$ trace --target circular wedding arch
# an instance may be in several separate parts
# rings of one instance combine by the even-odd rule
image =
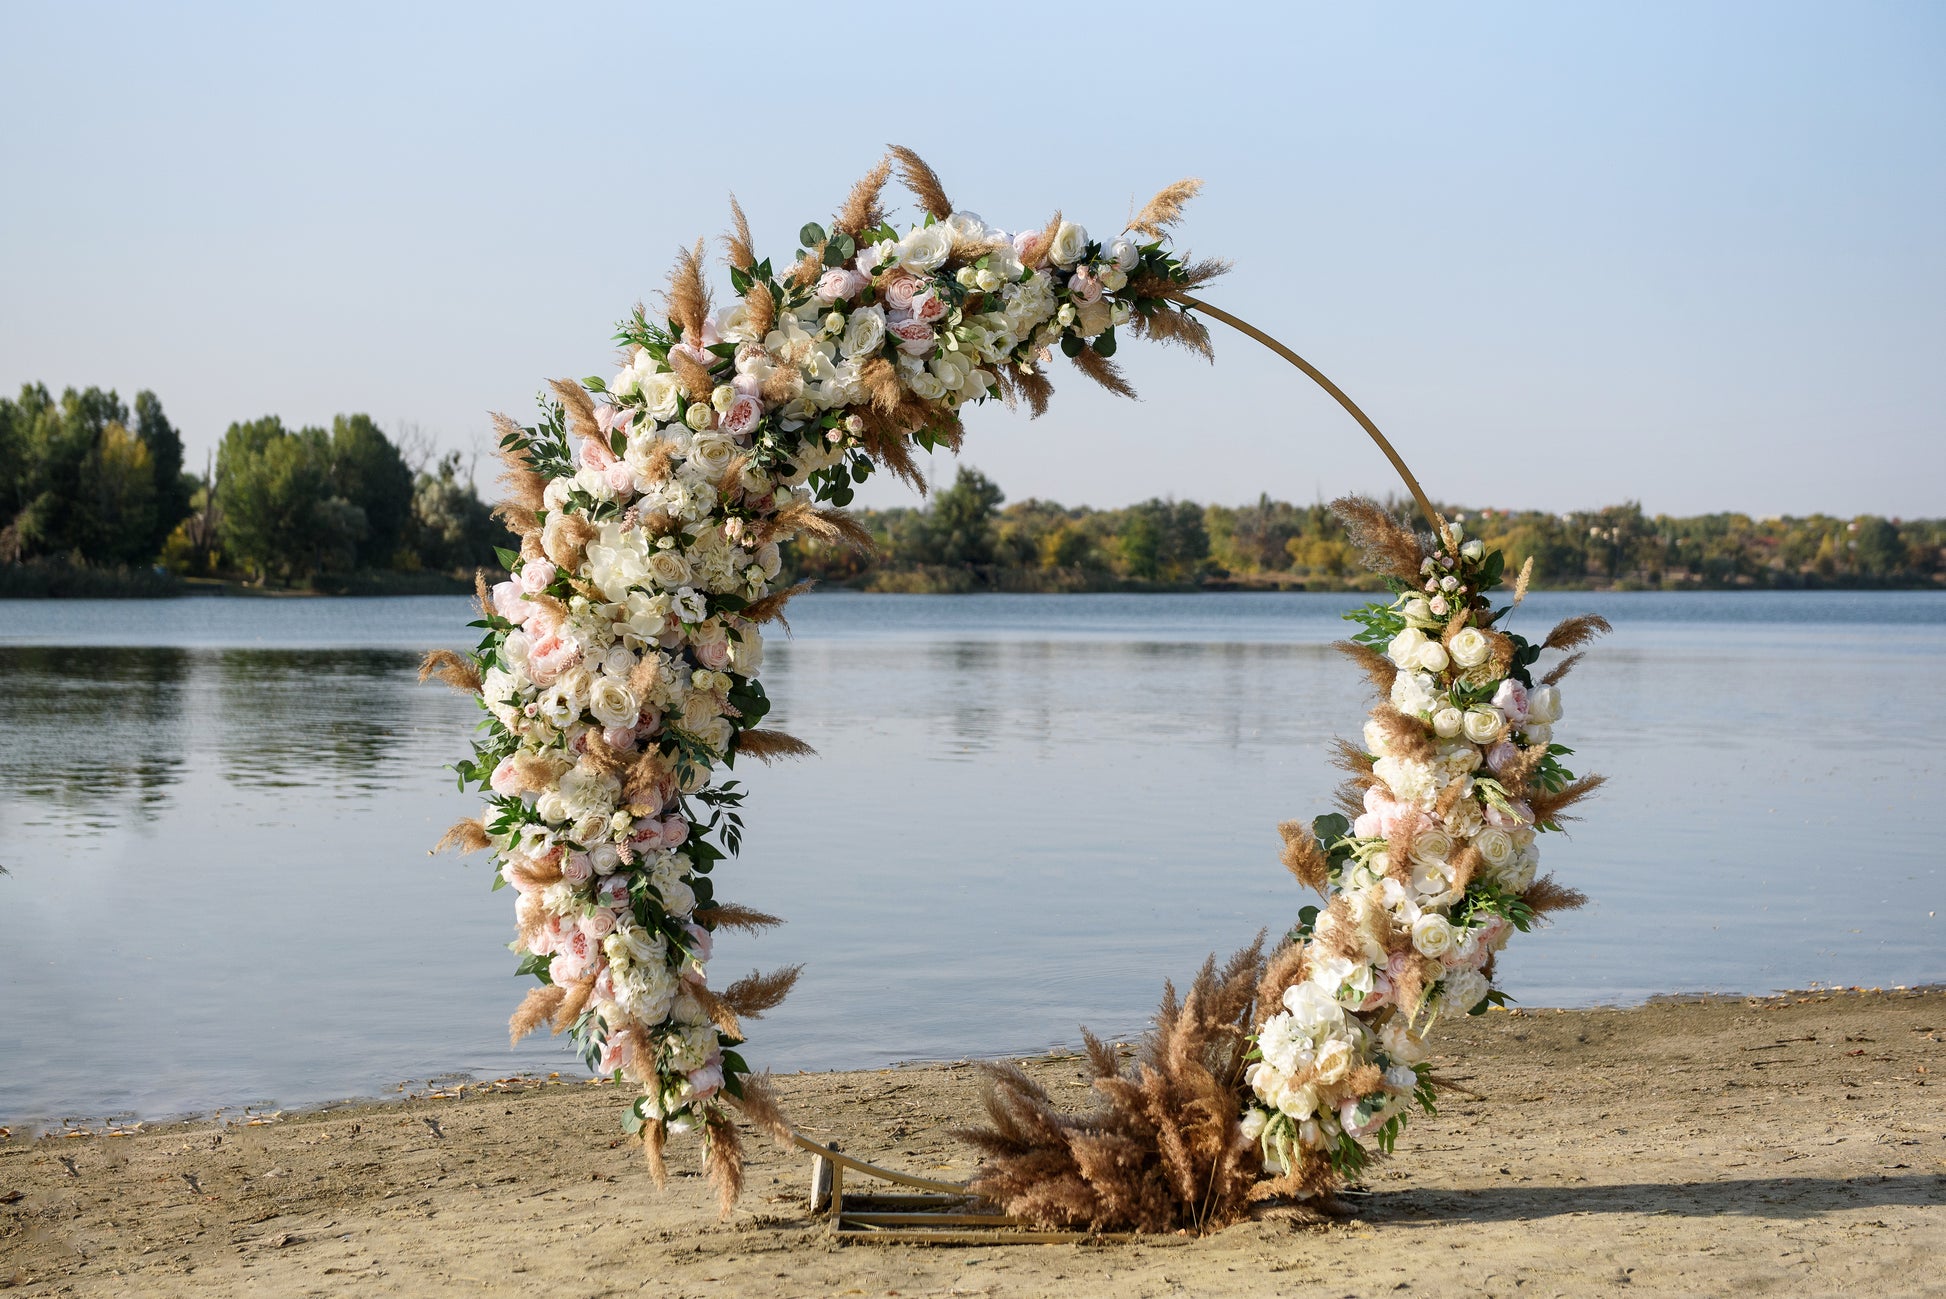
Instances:
[[[742,1147],[731,1113],[837,1161],[845,1157],[795,1135],[766,1078],[743,1058],[744,1024],[782,1002],[795,967],[713,988],[706,968],[718,929],[763,930],[778,919],[718,895],[713,868],[740,849],[742,790],[716,769],[810,752],[800,740],[765,727],[761,631],[807,583],[780,587],[781,545],[795,538],[869,548],[872,539],[842,511],[855,484],[880,467],[924,487],[911,449],[959,448],[962,406],[996,398],[1044,411],[1054,350],[1112,392],[1134,395],[1112,359],[1122,332],[1213,354],[1203,315],[1235,328],[1303,371],[1343,407],[1386,455],[1432,529],[1427,538],[1368,501],[1337,502],[1350,533],[1396,594],[1355,614],[1362,630],[1344,646],[1379,694],[1361,744],[1341,744],[1341,812],[1280,826],[1286,867],[1323,897],[1267,954],[1260,943],[1166,999],[1141,1057],[1131,1068],[1089,1037],[1101,1104],[1090,1116],[1061,1115],[1023,1074],[996,1066],[986,1099],[993,1126],[968,1134],[984,1158],[971,1189],[1026,1225],[1099,1231],[1219,1228],[1266,1199],[1327,1193],[1392,1144],[1414,1106],[1431,1110],[1437,1086],[1422,1044],[1440,1013],[1490,1006],[1494,952],[1538,916],[1582,899],[1535,872],[1534,838],[1600,782],[1565,771],[1551,734],[1565,662],[1539,681],[1530,672],[1543,650],[1570,650],[1606,625],[1576,618],[1532,644],[1500,623],[1525,592],[1524,568],[1506,608],[1491,605],[1503,561],[1441,517],[1390,441],[1347,395],[1298,353],[1199,296],[1227,263],[1177,257],[1167,234],[1200,181],[1167,186],[1109,241],[1062,217],[1011,235],[953,207],[931,167],[897,146],[854,187],[829,226],[806,224],[790,266],[757,258],[741,208],[725,241],[734,301],[712,311],[701,242],[680,254],[660,313],[638,308],[618,329],[623,368],[611,379],[556,380],[533,426],[496,415],[506,497],[497,511],[521,545],[502,554],[507,579],[478,582],[480,646],[428,655],[424,670],[476,695],[487,715],[459,778],[487,796],[483,815],[455,824],[439,845],[493,852],[497,886],[515,888],[520,972],[538,980],[509,1024],[514,1040],[543,1024],[570,1035],[591,1069],[641,1085],[624,1117],[660,1183],[667,1137],[697,1127],[726,1213],[741,1187]],[[881,193],[896,169],[926,214],[904,230],[886,223]]]

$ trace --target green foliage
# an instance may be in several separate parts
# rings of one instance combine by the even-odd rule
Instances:
[[[367,414],[340,415],[334,419],[329,448],[329,472],[334,495],[362,514],[363,527],[355,542],[355,567],[369,569],[389,566],[412,525],[415,493],[414,477],[398,449]]]

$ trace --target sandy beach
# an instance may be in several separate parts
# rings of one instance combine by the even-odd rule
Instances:
[[[0,1147],[0,1286],[27,1295],[954,1295],[1118,1294],[1545,1295],[1628,1291],[1679,1294],[1946,1294],[1945,992],[1851,992],[1658,1003],[1631,1010],[1493,1012],[1442,1033],[1446,1074],[1479,1095],[1450,1094],[1325,1222],[1280,1211],[1206,1239],[1156,1238],[1131,1244],[975,1246],[837,1245],[806,1211],[809,1158],[755,1138],[746,1195],[728,1222],[719,1221],[689,1146],[671,1149],[683,1174],[659,1194],[616,1125],[621,1099],[614,1088],[539,1079],[247,1124],[182,1123],[117,1137],[12,1134]],[[800,1128],[865,1159],[935,1178],[966,1177],[971,1161],[947,1131],[977,1115],[976,1070],[954,1064],[783,1078],[782,1091]],[[1085,1105],[1079,1061],[1056,1054],[1027,1063],[1046,1086]]]

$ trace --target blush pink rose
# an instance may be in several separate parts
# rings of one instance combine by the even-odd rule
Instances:
[[[581,852],[568,852],[561,866],[563,878],[568,882],[577,886],[587,884],[595,875],[592,862],[586,854]]]
[[[512,757],[501,759],[490,777],[490,786],[495,793],[504,797],[516,796],[520,791],[515,779],[516,766]]]
[[[490,593],[495,613],[511,622],[518,624],[524,623],[534,608],[523,599],[520,586],[512,580],[495,584]]]
[[[616,925],[614,913],[606,908],[598,908],[582,918],[581,926],[591,939],[598,942],[614,932]]]
[[[707,370],[715,364],[717,358],[706,350],[707,343],[701,347],[686,340],[670,347],[669,352],[671,357],[680,356],[685,357]]]
[[[611,875],[604,878],[597,887],[595,897],[600,905],[613,908],[627,907],[630,903],[629,886],[627,880],[619,875]]]
[[[935,346],[935,335],[931,327],[923,322],[915,319],[908,319],[895,323],[888,323],[888,331],[899,340],[900,351],[908,355],[923,356],[931,353]]]
[[[686,933],[691,937],[695,961],[706,962],[710,960],[713,952],[713,936],[709,931],[694,923],[687,923],[684,927]]]
[[[578,982],[597,974],[600,957],[597,944],[578,924],[562,937],[549,970],[549,977],[557,984]]]
[[[1389,1003],[1392,993],[1391,981],[1384,975],[1379,975],[1375,977],[1373,988],[1358,1008],[1359,1013],[1373,1011],[1382,1007]]]
[[[608,727],[601,730],[602,739],[609,747],[627,752],[633,751],[637,736],[636,730],[631,727]]]
[[[1023,231],[1015,235],[1013,241],[1018,260],[1030,265],[1041,248],[1043,241],[1042,231]]]
[[[1489,768],[1497,775],[1504,775],[1508,769],[1518,759],[1518,749],[1510,742],[1503,739],[1494,744],[1487,752],[1485,760]]]
[[[818,297],[828,303],[852,299],[864,286],[868,278],[855,270],[836,268],[827,271],[820,277],[816,292]]]
[[[722,1088],[724,1080],[720,1064],[709,1064],[687,1074],[689,1101],[704,1100],[714,1095]]]
[[[945,301],[936,293],[930,289],[912,299],[911,310],[915,319],[930,324],[937,323],[948,314],[949,309]]]
[[[719,420],[719,429],[734,438],[746,438],[752,435],[763,414],[762,404],[755,396],[740,392]]]
[[[1502,681],[1491,701],[1494,707],[1499,708],[1513,723],[1518,724],[1525,720],[1529,707],[1529,699],[1527,689],[1517,681],[1510,678]]]
[[[624,1029],[611,1033],[605,1040],[597,1069],[603,1075],[613,1074],[616,1070],[628,1068],[635,1056],[635,1040],[632,1030]]]
[[[596,407],[596,422],[599,429],[606,435],[618,429],[626,429],[632,419],[633,412],[626,408],[617,406],[604,404]]]
[[[635,486],[635,472],[625,463],[616,461],[607,465],[603,471],[605,482],[610,492],[618,498],[626,499],[634,494]]]
[[[1368,812],[1358,817],[1352,824],[1352,834],[1359,838],[1372,838],[1383,837],[1383,822],[1379,814]]]
[[[1103,293],[1101,280],[1084,267],[1076,271],[1069,280],[1068,287],[1071,298],[1082,304],[1092,304],[1100,301]]]
[[[701,665],[713,671],[721,670],[729,664],[730,648],[728,639],[711,639],[692,644],[692,650]]]
[[[682,845],[688,837],[689,827],[687,820],[679,816],[672,816],[664,819],[661,825],[661,840],[664,847],[673,849]]]
[[[1384,1120],[1382,1115],[1375,1114],[1369,1121],[1362,1125],[1357,1122],[1357,1101],[1349,1099],[1341,1103],[1339,1110],[1340,1122],[1346,1132],[1354,1137],[1368,1136],[1382,1125]]]
[[[556,632],[551,632],[535,641],[529,655],[529,674],[538,685],[548,686],[578,658],[578,650]]]
[[[536,559],[525,564],[517,579],[523,591],[528,595],[542,593],[556,578],[557,570],[554,564],[546,560]]]
[[[899,271],[886,280],[880,287],[889,310],[904,312],[911,310],[915,299],[924,288],[917,278]]]
[[[582,439],[579,449],[578,460],[582,467],[603,470],[616,462],[616,458],[607,444],[599,438]]]
[[[1533,824],[1533,814],[1530,804],[1520,800],[1510,800],[1509,805],[1510,811],[1503,811],[1498,807],[1489,805],[1484,812],[1484,818],[1487,824],[1510,830]]]

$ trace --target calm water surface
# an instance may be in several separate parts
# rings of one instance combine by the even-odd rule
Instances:
[[[509,1052],[502,1027],[523,986],[512,977],[510,893],[491,894],[484,861],[427,856],[429,842],[473,805],[440,767],[462,751],[475,714],[470,700],[412,681],[419,649],[468,643],[463,599],[0,603],[0,1086],[0,1122],[193,1111],[243,1103],[290,1105],[383,1092],[405,1078],[575,1067],[559,1044],[533,1039]],[[752,1059],[786,1071],[1023,1050],[1074,1041],[1079,1023],[1119,1036],[1139,1029],[1166,978],[1292,920],[1305,899],[1276,863],[1276,821],[1326,811],[1334,779],[1324,746],[1363,717],[1359,681],[1328,648],[1353,597],[1303,595],[893,597],[828,594],[793,604],[794,640],[774,639],[765,672],[780,722],[821,750],[810,762],[738,772],[752,787],[744,856],[718,870],[722,895],[790,918],[783,930],[719,943],[722,976],[802,960],[806,975],[788,1004],[756,1025]],[[1502,981],[1526,1005],[1625,1003],[1663,992],[1942,981],[1946,882],[1933,815],[1946,774],[1946,595],[1539,595],[1520,614],[1528,631],[1591,607],[1617,627],[1567,683],[1562,738],[1613,784],[1546,859],[1594,902],[1509,949]]]

